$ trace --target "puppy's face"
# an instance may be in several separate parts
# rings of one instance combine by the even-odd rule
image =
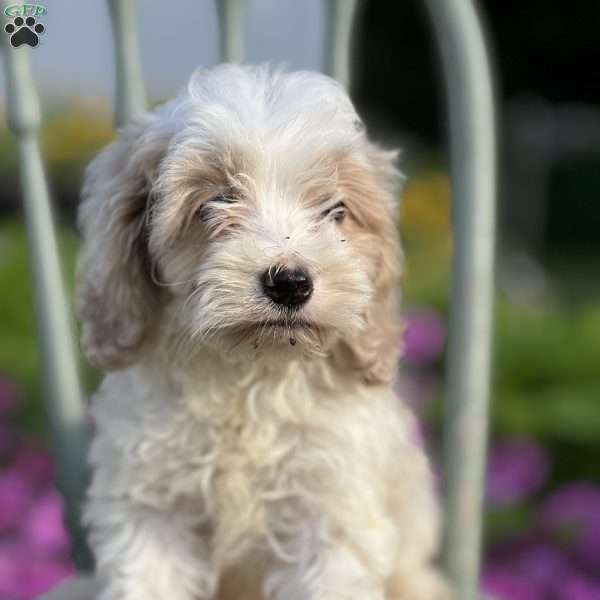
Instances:
[[[336,338],[357,335],[365,326],[365,310],[372,299],[382,242],[380,235],[386,218],[384,206],[368,207],[362,201],[369,176],[346,151],[296,153],[294,147],[278,147],[280,140],[257,139],[239,141],[237,147],[222,148],[219,139],[212,139],[206,155],[174,149],[166,159],[159,182],[160,191],[150,219],[149,249],[157,278],[168,287],[174,299],[178,327],[185,328],[188,338],[242,351],[247,344],[256,350],[283,344],[310,351],[325,350]]]
[[[131,126],[102,164],[102,154],[90,168],[81,219],[88,243],[79,268],[81,311],[85,326],[91,312],[107,315],[100,325],[104,339],[113,328],[117,352],[88,331],[92,359],[106,367],[134,361],[158,323],[177,340],[186,342],[176,346],[182,352],[205,346],[241,357],[267,351],[309,353],[343,352],[352,360],[378,364],[383,345],[394,354],[384,341],[384,318],[396,344],[390,297],[397,280],[397,249],[393,220],[391,181],[397,177],[389,155],[370,144],[347,97],[333,81],[316,74],[280,75],[261,69],[223,67],[195,75],[186,94]],[[95,230],[104,217],[113,227]],[[104,202],[103,215],[96,217],[99,202]],[[110,248],[101,249],[102,239]]]

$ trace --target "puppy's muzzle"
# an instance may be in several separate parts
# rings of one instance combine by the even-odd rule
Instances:
[[[264,293],[269,298],[275,303],[287,308],[298,308],[307,302],[312,294],[313,290],[313,285],[311,277],[305,270],[300,268],[290,269],[279,267],[269,269],[262,274],[261,281]]]

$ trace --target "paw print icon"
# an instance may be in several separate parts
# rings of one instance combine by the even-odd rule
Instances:
[[[19,16],[14,18],[13,22],[6,24],[5,29],[6,33],[10,35],[10,42],[13,47],[18,47],[24,44],[35,47],[39,44],[39,35],[44,33],[45,29],[44,25],[40,23],[36,23],[36,19],[30,16],[25,19]]]

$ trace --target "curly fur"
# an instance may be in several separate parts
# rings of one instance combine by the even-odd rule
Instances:
[[[427,459],[411,435],[411,413],[397,401],[390,385],[396,366],[399,251],[395,228],[395,197],[400,178],[394,166],[395,154],[372,145],[343,89],[326,76],[305,72],[286,74],[268,69],[226,65],[196,72],[178,98],[132,121],[87,170],[80,215],[84,244],[78,270],[78,293],[83,347],[92,364],[109,371],[93,400],[97,434],[90,453],[94,472],[85,514],[96,559],[101,600],[283,599],[288,600],[431,600],[446,597],[445,585],[434,567],[439,521]],[[314,277],[314,295],[298,313],[290,316],[265,296],[258,281],[262,271],[300,265]],[[343,199],[348,214],[341,223],[327,216],[328,208]]]

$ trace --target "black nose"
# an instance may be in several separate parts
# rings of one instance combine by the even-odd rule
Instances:
[[[298,268],[291,270],[284,268],[271,268],[264,272],[261,277],[261,281],[264,292],[273,302],[288,307],[297,307],[307,302],[311,295],[313,290],[313,285],[310,277],[307,272],[302,269]]]

